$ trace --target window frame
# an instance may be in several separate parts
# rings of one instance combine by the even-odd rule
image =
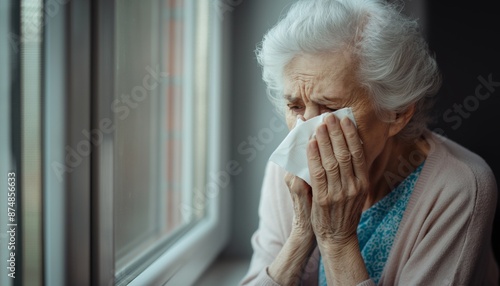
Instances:
[[[115,1],[60,0],[55,2],[59,10],[51,16],[44,6],[46,14],[44,49],[44,92],[45,96],[44,131],[44,279],[47,285],[116,285],[113,243],[113,183],[112,179],[113,153],[113,134],[104,134],[100,144],[92,145],[92,153],[70,172],[62,172],[62,179],[54,174],[53,162],[65,162],[65,146],[76,146],[82,139],[81,130],[99,129],[103,118],[114,119],[109,108],[113,99],[109,94],[114,94],[114,59]],[[228,240],[229,185],[220,187],[214,196],[207,199],[207,215],[149,266],[132,280],[128,285],[165,285],[192,284],[218,255]],[[212,34],[210,45],[209,70],[209,109],[207,175],[224,171],[229,160],[227,118],[228,120],[227,87],[221,82],[228,73],[223,54],[228,54],[227,32],[223,31],[223,23],[214,17],[210,27]],[[185,0],[192,4],[196,0]]]

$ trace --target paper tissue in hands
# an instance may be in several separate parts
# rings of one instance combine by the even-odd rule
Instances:
[[[301,178],[310,185],[311,185],[307,159],[307,146],[309,141],[314,134],[317,127],[322,123],[324,119],[329,113],[324,113],[305,121],[298,118],[295,126],[288,134],[283,141],[271,155],[269,160],[277,164],[289,172]],[[352,122],[357,126],[353,114],[352,109],[348,107],[331,112],[341,120],[345,117],[349,117]]]

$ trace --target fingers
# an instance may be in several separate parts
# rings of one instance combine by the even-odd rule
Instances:
[[[285,175],[285,182],[288,188],[290,193],[294,199],[298,199],[302,200],[307,203],[308,202],[310,202],[311,192],[311,188],[305,181],[298,177],[288,172]]]
[[[319,157],[320,162],[325,174],[327,181],[331,183],[340,180],[339,163],[334,152],[332,141],[330,137],[328,128],[325,124],[321,124],[316,131],[317,148],[319,151]],[[318,161],[318,159],[315,160]]]
[[[352,170],[351,153],[345,140],[343,131],[341,127],[340,121],[335,115],[331,114],[325,118],[326,124],[328,128],[329,139],[330,139],[334,154],[339,166],[340,177],[343,184],[348,183],[344,180],[352,176]],[[349,120],[347,117],[343,120]]]
[[[286,171],[285,178],[285,182],[289,189],[295,189],[299,190],[303,189],[307,190],[309,187],[309,186],[305,181],[291,173],[287,172]]]
[[[349,118],[345,118],[341,121],[341,125],[343,132],[346,144],[351,156],[351,162],[353,170],[354,175],[359,179],[367,177],[367,170],[365,162],[365,158],[362,143],[357,132],[357,129]]]
[[[309,142],[307,149],[308,164],[311,180],[311,185],[313,193],[313,200],[320,201],[326,198],[328,194],[328,182],[326,173],[322,163],[320,152],[317,140],[313,138]]]
[[[318,180],[326,181],[327,185],[335,185],[341,188],[346,186],[357,178],[367,178],[367,173],[363,147],[357,131],[356,127],[348,117],[340,120],[333,114],[325,117],[325,122],[316,128],[316,134],[314,142],[315,146],[311,146],[308,155],[311,165],[310,170],[311,176]]]
[[[334,114],[325,117],[325,124],[321,124],[316,131],[316,135],[317,147],[319,155],[311,162],[315,168],[320,168],[316,165],[320,162],[325,174],[326,175],[321,175],[319,170],[312,169],[311,175],[316,174],[315,178],[319,180],[319,177],[325,176],[327,182],[329,186],[337,185],[344,186],[349,183],[353,176],[353,169],[351,159],[351,153],[344,137],[344,133],[339,120]],[[311,156],[315,156],[317,154],[314,154],[315,149],[311,148]]]

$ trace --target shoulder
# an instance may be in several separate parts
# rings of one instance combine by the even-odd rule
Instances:
[[[470,203],[489,203],[486,201],[491,201],[496,203],[497,193],[497,183],[493,171],[484,159],[475,153],[456,142],[448,138],[439,135],[435,133],[430,132],[426,134],[427,142],[432,146],[421,174],[423,179],[423,184],[427,190],[432,190],[438,195],[452,200],[462,199],[466,200]]]
[[[477,154],[454,141],[448,138],[442,136],[435,133],[429,132],[427,135],[427,141],[431,146],[431,151],[429,155],[428,161],[433,163],[432,165],[436,168],[440,168],[439,172],[456,179],[462,183],[466,180],[470,183],[476,183],[482,186],[495,185],[492,187],[496,187],[495,177],[493,172],[487,162]],[[469,180],[473,178],[473,182]]]
[[[472,285],[466,282],[482,280],[479,276],[496,275],[488,270],[489,264],[497,266],[491,260],[491,229],[497,203],[497,187],[494,174],[484,159],[458,143],[429,131],[425,136],[431,148],[414,188],[399,228],[388,264],[393,266],[385,273],[387,281],[405,281],[405,285],[415,285],[425,281],[441,281],[451,279],[458,285]]]

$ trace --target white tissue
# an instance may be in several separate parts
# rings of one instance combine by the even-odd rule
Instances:
[[[306,149],[310,138],[314,135],[316,127],[320,125],[329,113],[324,113],[305,121],[298,119],[294,128],[288,134],[283,141],[271,155],[269,160],[277,164],[289,172],[301,178],[310,185],[311,185],[307,159],[307,153]],[[348,107],[332,112],[340,121],[345,117],[349,117],[352,122],[357,126],[353,113],[351,108]]]

